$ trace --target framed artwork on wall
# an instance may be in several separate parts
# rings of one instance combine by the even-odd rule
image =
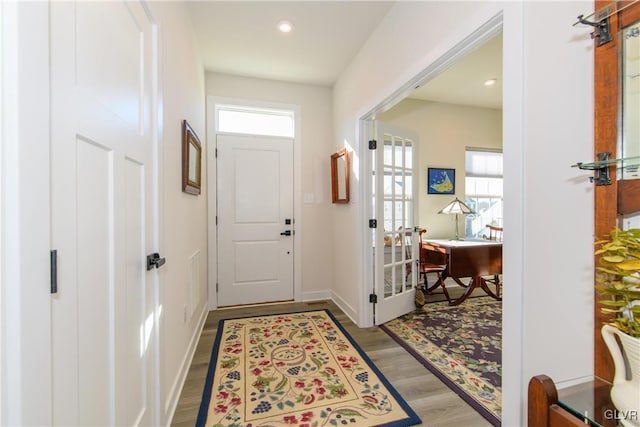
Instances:
[[[449,168],[428,168],[427,187],[427,194],[455,194],[455,169]]]
[[[350,167],[350,153],[344,148],[331,155],[331,171],[332,193],[332,203],[349,203],[350,197],[349,179]]]
[[[182,191],[186,193],[197,195],[201,194],[201,145],[197,136],[186,120],[183,120],[182,125]]]

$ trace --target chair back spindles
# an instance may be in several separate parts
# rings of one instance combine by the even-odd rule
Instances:
[[[503,229],[504,228],[489,224],[485,227],[489,229],[489,235],[488,239],[494,241],[502,241],[503,239]]]

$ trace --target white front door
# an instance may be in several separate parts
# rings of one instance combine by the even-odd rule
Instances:
[[[218,305],[224,306],[290,300],[294,298],[293,286],[294,234],[293,201],[293,139],[257,136],[217,135],[218,235]]]
[[[409,312],[415,308],[414,302],[417,279],[418,237],[415,231],[417,214],[417,185],[416,174],[417,148],[417,135],[413,132],[393,127],[387,123],[376,122],[376,136],[377,146],[374,157],[374,204],[377,223],[374,236],[374,278],[377,301],[375,308],[375,324],[380,324]]]
[[[136,2],[79,2],[51,2],[51,124],[52,246],[58,253],[58,290],[52,296],[53,425],[152,425],[158,422],[154,417],[154,369],[155,283],[158,273],[146,270],[146,254],[152,252],[158,202],[154,195],[154,144],[155,108],[152,103],[156,76],[155,29],[141,4]]]

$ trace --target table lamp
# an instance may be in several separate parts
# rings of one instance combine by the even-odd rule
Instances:
[[[456,197],[455,199],[448,204],[442,209],[437,213],[442,214],[454,214],[456,215],[455,219],[456,225],[455,240],[460,240],[459,235],[458,215],[461,214],[465,215],[470,214],[475,214],[476,212],[463,202]]]

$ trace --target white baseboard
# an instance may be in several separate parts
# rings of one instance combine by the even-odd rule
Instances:
[[[352,307],[343,299],[339,295],[332,291],[331,298],[338,307],[352,320],[354,324],[358,325],[357,318],[357,314],[356,310]]]
[[[563,388],[567,388],[576,385],[581,384],[585,382],[593,380],[593,375],[585,375],[587,376],[583,376],[576,378],[566,379],[560,379],[558,382],[554,381],[557,389]]]
[[[165,417],[167,427],[171,425],[180,396],[182,391],[192,362],[194,357],[196,348],[203,330],[208,313],[208,306],[206,303],[201,305],[201,309],[199,316],[198,324],[190,340],[187,350],[183,359],[178,373],[170,389],[164,406],[166,418]]]
[[[327,300],[331,299],[333,293],[329,290],[325,290],[327,291],[308,292],[303,294],[302,297],[302,301],[305,302],[323,300]]]

